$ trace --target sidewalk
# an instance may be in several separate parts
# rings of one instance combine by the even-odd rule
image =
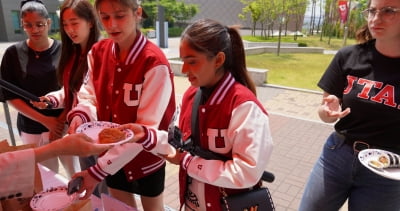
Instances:
[[[317,108],[321,101],[322,97],[321,93],[317,92],[313,92],[269,85],[256,88],[258,97],[270,115],[270,126],[274,142],[274,148],[272,156],[268,165],[267,170],[275,174],[275,182],[264,184],[270,188],[277,211],[296,211],[298,207],[303,191],[306,182],[312,167],[318,157],[326,138],[333,130],[333,126],[329,124],[325,124],[320,121],[317,115]],[[178,193],[178,168],[174,165],[168,164],[166,175],[166,188],[164,194],[164,200],[166,205],[175,210],[179,210]],[[189,83],[185,77],[174,77],[177,102],[181,102],[181,98]],[[166,54],[168,58],[176,58],[179,54],[179,38],[169,39],[169,47],[163,50]],[[0,139],[9,139],[7,126],[4,117],[3,109],[0,109]],[[12,114],[12,120],[15,129],[15,110],[10,107]],[[0,42],[0,48],[8,45]],[[0,49],[0,58],[5,50]]]

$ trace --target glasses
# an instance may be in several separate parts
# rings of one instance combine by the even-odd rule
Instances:
[[[382,19],[382,20],[389,21],[393,19],[395,19],[394,18],[400,10],[399,8],[385,7],[384,7],[380,9],[373,8],[369,8],[361,12],[366,20],[367,20],[374,18],[379,12],[379,14]]]
[[[24,29],[29,30],[33,30],[34,26],[35,27],[39,30],[41,31],[42,30],[46,27],[44,26],[47,26],[47,23],[39,22],[34,24],[28,23],[23,23],[22,25]]]

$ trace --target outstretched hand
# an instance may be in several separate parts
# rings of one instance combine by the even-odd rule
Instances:
[[[323,98],[323,102],[320,107],[319,112],[319,114],[322,120],[326,122],[333,122],[348,115],[351,111],[350,108],[346,108],[346,109],[342,111],[342,108],[340,103],[340,99],[334,95],[329,95]]]
[[[56,140],[57,143],[62,150],[62,154],[68,155],[87,156],[93,155],[97,155],[111,148],[113,146],[99,144],[95,144],[93,140],[86,135],[82,133],[78,133],[80,134],[76,134],[68,135],[61,139]]]
[[[61,155],[72,155],[83,156],[98,155],[111,148],[112,146],[107,145],[95,144],[93,140],[84,134],[80,133],[80,134],[67,135],[60,139],[54,141],[49,144],[44,145],[33,149],[35,154],[35,162],[41,162],[48,159]]]
[[[145,135],[145,129],[142,125],[134,123],[127,123],[129,124],[124,124],[119,127],[119,129],[123,130],[126,129],[132,130],[134,134],[134,137],[129,141],[132,142],[136,142],[143,138]]]

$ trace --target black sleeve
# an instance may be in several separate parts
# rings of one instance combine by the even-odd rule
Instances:
[[[18,86],[20,87],[19,82],[23,76],[21,71],[20,68],[20,64],[18,60],[17,50],[15,45],[8,47],[4,54],[1,63],[0,69],[1,73],[0,78]],[[9,91],[5,89],[0,87],[0,102],[5,102],[8,100],[18,98],[18,96]]]
[[[343,92],[347,85],[347,81],[346,77],[349,71],[349,67],[352,66],[352,60],[349,61],[350,57],[352,57],[352,51],[350,47],[345,47],[338,51],[324,73],[321,78],[317,85],[324,91],[330,94],[336,95],[339,99],[343,97]]]

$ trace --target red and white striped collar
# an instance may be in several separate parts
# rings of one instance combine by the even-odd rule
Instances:
[[[143,49],[145,45],[148,40],[147,39],[142,33],[138,32],[137,33],[137,37],[125,61],[125,65],[133,64],[140,53]],[[113,43],[112,50],[113,55],[116,59],[117,57],[117,51],[116,53],[117,44],[115,43]]]
[[[228,90],[232,87],[235,82],[235,80],[231,73],[227,73],[221,80],[218,86],[210,98],[209,103],[210,101],[209,105],[211,105],[220,104],[227,94]]]

